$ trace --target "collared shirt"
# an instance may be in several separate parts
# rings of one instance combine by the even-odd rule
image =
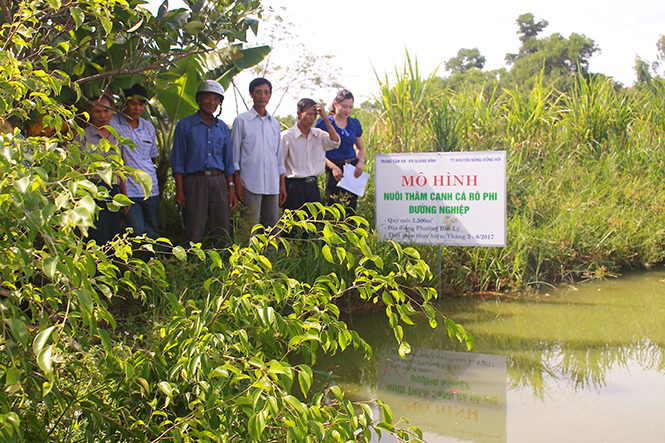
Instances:
[[[75,138],[75,140],[83,144],[81,150],[90,154],[94,153],[103,155],[106,159],[112,152],[112,150],[106,150],[102,148],[102,141],[104,138],[98,129],[91,124],[84,129],[84,135],[83,140],[78,134]],[[113,134],[109,134],[108,141],[109,145],[115,145],[117,142]],[[99,180],[100,177],[97,175],[91,176],[92,180]],[[120,179],[116,176],[115,181],[116,182]]]
[[[345,128],[339,128],[336,123],[333,115],[329,115],[328,117],[333,126],[340,138],[340,146],[337,150],[333,150],[326,152],[326,157],[331,160],[342,160],[351,159],[356,156],[356,151],[354,147],[357,137],[361,137],[363,133],[362,126],[359,120],[348,116],[347,124]],[[327,131],[327,127],[325,123],[322,119],[319,119],[316,124],[317,128]]]
[[[98,129],[94,125],[90,125],[85,128],[83,142],[88,145],[93,146],[98,146],[104,138]],[[109,134],[108,141],[111,145],[115,145],[117,142],[113,134]],[[105,151],[99,151],[105,158],[109,155],[110,151]],[[80,142],[80,137],[78,136],[75,138]]]
[[[152,159],[159,156],[156,140],[156,132],[152,124],[142,118],[139,119],[139,124],[137,129],[133,129],[129,124],[124,116],[120,114],[114,114],[111,118],[110,125],[117,131],[119,136],[131,139],[136,146],[133,149],[126,145],[122,145],[123,158],[125,165],[145,172],[151,177],[152,181],[151,197],[159,194],[158,184],[155,165]],[[134,181],[131,177],[127,177],[126,184],[127,196],[131,198],[144,198],[144,192],[142,187]]]
[[[213,118],[209,127],[197,112],[180,120],[175,128],[171,162],[172,172],[186,175],[208,170],[221,170],[228,176],[234,173],[233,158],[229,128],[223,121]]]
[[[234,121],[231,134],[235,169],[241,171],[241,180],[243,187],[255,194],[270,195],[279,194],[280,186],[280,175],[286,173],[282,148],[280,128],[279,124],[273,117],[268,114],[263,119],[254,108],[239,115]]]
[[[282,141],[287,177],[292,178],[303,178],[313,176],[317,176],[323,173],[325,169],[325,151],[338,148],[340,144],[340,141],[335,142],[330,140],[329,133],[317,128],[311,128],[307,136],[305,136],[296,123],[296,125],[282,132]]]

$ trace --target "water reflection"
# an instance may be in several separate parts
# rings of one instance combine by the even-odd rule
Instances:
[[[464,353],[420,348],[414,348],[404,361],[396,352],[385,356],[378,356],[378,397],[393,407],[393,416],[411,416],[411,424],[431,433],[450,436],[480,443],[502,443],[506,441],[506,356]]]
[[[425,321],[404,331],[415,352],[406,362],[397,356],[394,339],[383,314],[355,319],[353,326],[373,346],[375,358],[364,362],[357,353],[346,352],[336,358],[321,360],[320,367],[332,372],[334,379],[354,399],[381,398],[394,408],[394,417],[404,416],[427,431],[428,442],[618,442],[630,441],[665,442],[665,426],[661,418],[665,400],[665,271],[632,274],[619,279],[567,287],[529,299],[500,300],[492,299],[462,299],[442,301],[437,307],[473,334],[476,342],[472,353],[465,352],[461,344],[451,341],[444,332],[431,330]],[[496,371],[478,371],[472,364],[452,373],[444,362],[459,355],[473,361],[494,359]],[[418,374],[436,376],[439,386],[425,386]],[[469,390],[447,385],[447,379],[469,382]],[[496,396],[496,405],[483,401]]]

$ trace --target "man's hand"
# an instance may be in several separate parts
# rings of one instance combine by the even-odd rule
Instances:
[[[282,206],[286,200],[287,196],[285,182],[285,174],[280,174],[279,191],[279,206]]]
[[[174,173],[175,187],[175,195],[174,200],[175,204],[179,207],[185,204],[185,197],[183,189],[183,174],[179,173]]]
[[[235,186],[233,187],[229,187],[228,195],[229,205],[229,206],[231,210],[235,209],[238,200],[236,195]]]
[[[235,192],[237,197],[237,201],[244,203],[244,189],[238,177],[235,182]]]
[[[181,190],[176,190],[176,195],[175,193],[174,201],[177,206],[184,205],[185,203],[185,197],[184,192],[180,189]]]
[[[342,169],[335,165],[334,164],[332,169],[333,177],[339,182],[343,176],[343,172]]]
[[[280,206],[282,206],[286,200],[287,196],[287,194],[285,188],[286,187],[280,186],[279,203]]]

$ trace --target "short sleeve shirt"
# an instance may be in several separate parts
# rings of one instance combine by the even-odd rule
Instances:
[[[110,125],[117,131],[119,136],[131,139],[135,145],[133,149],[126,145],[122,145],[123,158],[125,165],[145,172],[152,178],[152,188],[150,192],[150,197],[159,195],[158,184],[155,165],[152,159],[159,156],[159,153],[156,142],[156,132],[152,124],[141,117],[137,129],[133,129],[129,124],[124,116],[119,114],[114,114],[111,119]],[[130,177],[127,177],[126,182],[127,196],[131,198],[144,198],[144,193],[143,188]]]
[[[326,152],[326,157],[331,160],[342,160],[351,159],[356,156],[355,145],[356,138],[362,136],[363,132],[361,124],[358,119],[348,117],[346,128],[340,128],[335,124],[334,116],[330,115],[328,117],[334,128],[340,137],[340,147]],[[325,123],[321,118],[316,122],[316,127],[327,132],[327,127]]]
[[[328,133],[317,128],[311,128],[307,136],[303,134],[297,124],[292,127],[282,132],[282,142],[284,153],[287,178],[304,178],[313,176],[317,176],[323,173],[325,169],[325,152],[333,149],[337,149],[340,143],[331,141]]]

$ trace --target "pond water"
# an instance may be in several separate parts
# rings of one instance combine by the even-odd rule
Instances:
[[[332,358],[321,359],[317,365],[319,378],[340,385],[352,400],[380,399],[392,406],[394,421],[403,416],[425,432],[425,440],[432,443],[453,442],[501,443],[530,442],[628,442],[665,443],[665,270],[626,274],[620,278],[563,287],[526,299],[456,299],[439,302],[438,309],[473,333],[475,345],[470,353],[440,330],[432,330],[422,317],[416,327],[405,327],[405,337],[413,349],[406,361],[399,358],[392,333],[383,314],[352,317],[351,324],[373,347],[375,357],[365,362],[358,352],[345,352]],[[384,437],[381,442],[395,441]]]

